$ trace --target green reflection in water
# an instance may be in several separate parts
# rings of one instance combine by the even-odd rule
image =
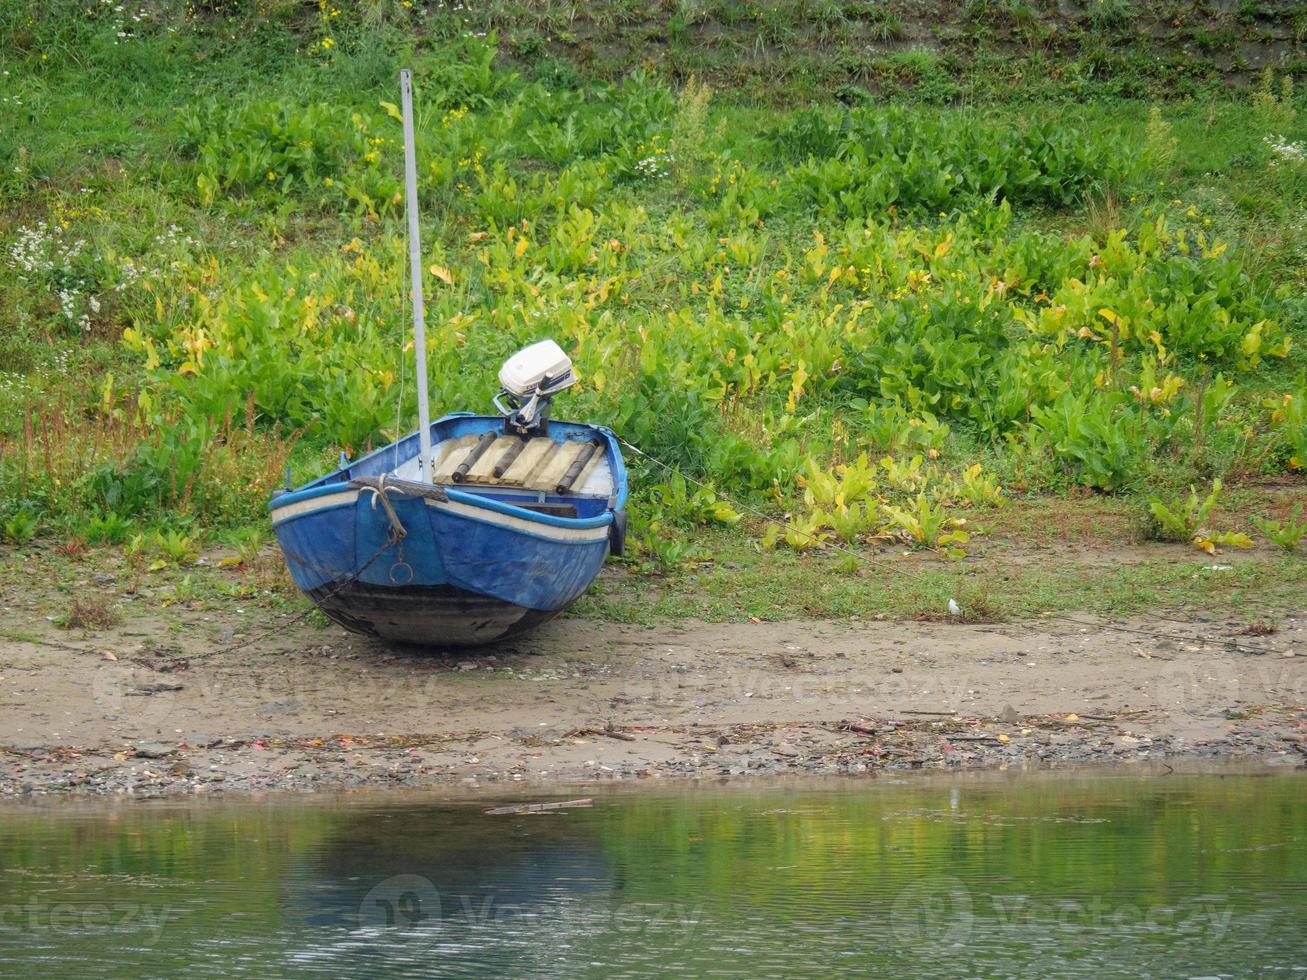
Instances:
[[[1080,775],[666,788],[601,796],[593,809],[516,817],[485,817],[486,802],[375,795],[261,802],[9,809],[0,826],[0,959],[9,971],[60,974],[317,975],[646,975],[656,972],[755,977],[830,974],[943,976],[1238,975],[1307,969],[1307,778],[1297,775],[1101,776]]]

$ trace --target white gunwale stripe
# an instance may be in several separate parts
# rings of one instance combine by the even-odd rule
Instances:
[[[589,528],[566,528],[532,521],[484,508],[453,501],[438,501],[427,499],[428,506],[482,522],[560,541],[585,542],[605,541],[609,534],[608,526]]]
[[[610,532],[607,526],[588,528],[567,528],[528,520],[485,508],[453,501],[438,501],[426,499],[428,506],[485,523],[519,531],[554,540],[574,542],[596,542],[605,540]],[[328,494],[287,504],[273,509],[270,515],[273,524],[322,510],[356,503],[360,491],[354,490]]]
[[[323,495],[287,504],[280,507],[275,507],[270,511],[270,516],[273,523],[278,523],[291,517],[298,516],[319,510],[349,504],[357,501],[359,491],[355,490]]]

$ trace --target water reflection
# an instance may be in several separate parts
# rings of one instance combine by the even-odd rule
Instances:
[[[199,975],[640,975],[670,971],[719,976],[797,976],[831,972],[928,976],[986,975],[1231,974],[1307,970],[1307,778],[1206,777],[959,778],[946,782],[882,781],[744,789],[695,787],[602,797],[594,808],[515,817],[484,817],[484,804],[380,796],[268,803],[7,811],[0,829],[0,955],[8,965],[84,975],[138,972]]]

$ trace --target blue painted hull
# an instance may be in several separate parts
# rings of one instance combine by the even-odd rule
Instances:
[[[542,502],[536,492],[431,487],[425,496],[408,483],[380,500],[375,490],[358,484],[387,475],[419,451],[416,433],[300,488],[277,496],[269,504],[275,532],[295,583],[331,618],[350,630],[397,641],[439,646],[484,644],[519,633],[556,615],[582,594],[602,568],[627,494],[626,473],[615,437],[606,428],[554,421],[549,429],[552,439],[599,440],[613,477],[613,493],[605,500],[553,494]],[[432,423],[432,443],[500,429],[501,418],[456,414]],[[579,513],[574,517],[561,517],[527,508],[563,504]]]

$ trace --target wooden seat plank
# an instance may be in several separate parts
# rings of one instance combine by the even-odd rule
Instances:
[[[585,442],[570,440],[561,444],[531,476],[530,489],[552,491],[586,445]]]
[[[593,454],[572,485],[570,492],[582,492],[591,476],[600,465],[606,465],[604,452],[600,451]]]
[[[554,493],[557,485],[588,443],[584,441],[566,440],[560,443],[546,437],[531,438],[502,477],[497,479],[493,475],[493,469],[505,451],[517,443],[518,436],[504,435],[497,438],[469,471],[463,484],[454,484],[452,474],[474,449],[480,436],[475,434],[440,442],[433,450],[433,482],[458,487],[499,486]],[[585,489],[599,468],[607,466],[605,454],[600,452],[592,455],[572,486],[571,492],[589,493],[595,488]]]
[[[498,481],[500,485],[521,486],[530,486],[529,479],[537,468],[543,464],[547,457],[553,453],[558,444],[547,438],[534,438],[529,441],[518,457]]]
[[[479,439],[479,435],[472,435],[453,440],[445,440],[438,444],[435,451],[432,470],[434,484],[452,484],[452,474],[472,450]]]
[[[466,482],[487,485],[493,485],[498,482],[493,476],[493,470],[500,458],[510,447],[519,443],[521,438],[511,435],[504,435],[499,437],[472,467],[468,472]]]

